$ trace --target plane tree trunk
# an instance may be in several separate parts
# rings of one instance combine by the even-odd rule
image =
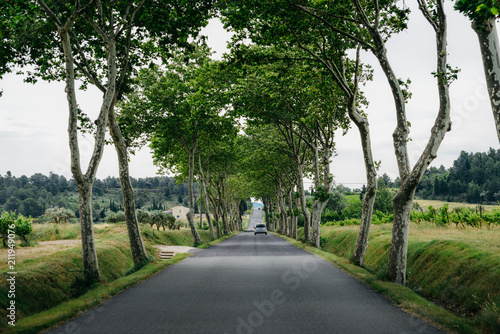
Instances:
[[[482,57],[485,76],[496,128],[498,138],[500,142],[500,57],[499,52],[500,48],[496,26],[496,18],[490,18],[486,20],[475,19],[472,24],[472,27],[478,36]]]
[[[120,181],[123,197],[123,206],[129,238],[132,256],[135,264],[138,264],[148,260],[148,256],[142,238],[136,213],[136,209],[133,188],[130,179],[128,154],[127,149],[127,145],[123,137],[114,112],[114,108],[111,108],[108,119],[110,131],[114,143],[118,158],[119,166],[119,173]]]
[[[371,143],[368,119],[360,114],[355,107],[355,101],[352,100],[349,107],[349,115],[351,119],[356,125],[359,131],[361,141],[367,181],[366,191],[362,203],[362,213],[358,235],[353,254],[353,262],[358,265],[362,265],[364,260],[368,243],[369,235],[373,213],[373,208],[377,193],[377,172],[371,149]]]
[[[205,208],[207,220],[210,232],[211,240],[215,240],[215,234],[210,213],[209,205],[208,201],[209,201],[206,188],[205,176],[203,170],[201,162],[201,157],[199,160],[200,180],[202,190],[203,194],[203,198],[205,203]],[[202,212],[200,212],[200,216],[202,216]]]
[[[377,27],[365,22],[374,43],[373,52],[377,58],[386,76],[393,94],[396,107],[397,126],[393,134],[394,148],[401,180],[401,187],[393,198],[394,214],[394,219],[388,267],[388,274],[393,282],[403,285],[406,283],[406,270],[408,239],[410,223],[410,214],[415,190],[426,169],[436,157],[437,151],[447,131],[451,130],[449,92],[449,84],[454,80],[454,74],[449,72],[447,63],[446,36],[446,17],[444,13],[442,0],[435,1],[435,15],[429,11],[424,0],[418,0],[420,10],[436,32],[437,62],[436,79],[437,77],[440,103],[439,110],[426,147],[414,167],[410,169],[409,157],[407,145],[409,131],[405,108],[405,98],[398,79],[390,66],[386,53],[385,45]],[[358,0],[354,0],[359,13],[364,12]]]
[[[307,206],[304,188],[303,177],[303,168],[302,164],[298,163],[297,188],[299,195],[299,199],[301,210],[304,216],[304,237],[306,242],[310,242],[311,238],[310,228],[311,216],[310,212]]]
[[[194,220],[194,195],[193,191],[194,187],[194,174],[195,162],[194,164],[195,156],[195,149],[189,152],[189,168],[188,185],[189,207],[189,211],[187,214],[187,218],[189,226],[190,226],[193,237],[194,243],[196,245],[202,244],[202,241],[197,229]]]
[[[113,102],[116,84],[117,73],[116,62],[116,45],[114,40],[110,39],[105,41],[107,48],[107,75],[108,81],[106,91],[96,123],[94,150],[85,175],[81,170],[78,140],[78,108],[75,87],[75,81],[74,62],[69,31],[76,17],[72,17],[63,25],[56,23],[63,48],[66,73],[65,77],[69,114],[68,129],[71,160],[71,170],[76,182],[79,193],[79,206],[82,243],[82,258],[85,278],[89,281],[94,281],[100,278],[93,228],[92,205],[92,186],[104,151],[108,114]],[[50,14],[50,10],[41,2],[43,8]]]

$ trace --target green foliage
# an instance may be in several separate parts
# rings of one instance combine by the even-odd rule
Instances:
[[[499,16],[500,12],[500,5],[498,1],[494,0],[456,0],[455,5],[455,9],[459,11],[472,20],[486,20],[490,18],[495,18]]]
[[[0,234],[3,235],[8,234],[8,230],[14,228],[15,222],[15,215],[13,212],[12,214],[8,212],[2,212],[2,214],[0,217]]]
[[[143,210],[137,209],[136,212],[137,218],[139,223],[144,224],[150,224],[151,216],[149,212]]]
[[[496,204],[500,199],[500,150],[491,149],[485,153],[469,153],[462,151],[457,159],[453,162],[453,166],[446,170],[443,165],[440,168],[432,167],[426,171],[416,190],[416,196],[425,199],[438,199],[457,202],[480,203],[484,204],[491,203]]]
[[[48,176],[38,173],[29,177],[25,176],[17,177],[11,176],[0,176],[0,209],[12,212],[18,212],[26,216],[30,216],[25,211],[26,206],[22,207],[27,198],[37,198],[37,202],[40,207],[45,209],[41,212],[31,211],[31,215],[37,222],[45,222],[60,223],[70,221],[75,221],[78,216],[78,205],[76,184],[73,179],[68,180],[64,177],[52,173]],[[156,176],[157,177],[137,178],[131,177],[131,183],[135,190],[135,200],[137,208],[147,208],[151,211],[160,209],[165,210],[175,205],[178,196],[185,198],[187,194],[187,184],[182,182],[178,184],[174,177]],[[104,179],[95,179],[93,187],[93,216],[95,222],[104,222],[106,210],[117,212],[123,209],[120,196],[120,180],[116,177],[108,177]]]
[[[380,187],[377,191],[377,193],[374,204],[374,211],[377,210],[384,213],[385,214],[389,214],[393,212],[393,202],[392,204],[393,194],[385,187]]]
[[[32,232],[33,228],[31,220],[27,218],[22,215],[18,215],[16,217],[15,213],[3,212],[0,218],[0,236],[3,240],[3,244],[6,248],[7,244],[9,234],[14,235],[18,237],[23,241],[25,245],[29,244],[28,238]]]
[[[151,226],[152,228],[155,224],[157,228],[159,231],[161,226],[162,227],[164,231],[167,227],[170,230],[180,229],[181,225],[181,222],[177,220],[176,219],[173,215],[161,212],[162,211],[156,211],[150,214],[149,215],[149,219],[148,217],[147,221]]]
[[[457,228],[464,228],[468,227],[481,228],[483,225],[488,227],[491,225],[500,225],[500,209],[496,209],[489,211],[485,211],[480,207],[474,210],[467,208],[460,207],[450,210],[448,204],[445,204],[437,210],[430,205],[427,210],[412,210],[411,215],[411,220],[416,223],[425,222],[430,222],[434,223],[438,226],[447,226],[454,223]]]
[[[23,240],[26,245],[30,244],[27,238],[33,231],[32,221],[29,219],[19,214],[15,222],[15,234]]]
[[[329,221],[323,225],[327,226],[345,226],[356,225],[360,225],[360,220],[355,218],[350,218],[352,219],[348,219],[337,221]]]
[[[74,212],[66,208],[53,207],[51,208],[46,209],[44,215],[41,216],[41,221],[47,221],[47,222],[59,224],[60,223],[69,223],[72,218],[76,218]]]
[[[106,214],[105,222],[108,223],[114,223],[125,222],[126,219],[125,214],[123,211],[114,212],[112,211],[107,211]]]
[[[362,210],[362,203],[360,199],[359,200],[359,196],[354,195],[352,196],[348,196],[347,199],[347,206],[342,212],[342,213],[341,217],[346,219],[353,218],[361,218]]]

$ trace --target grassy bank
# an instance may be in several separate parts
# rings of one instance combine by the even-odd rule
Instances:
[[[45,328],[62,320],[70,318],[82,310],[96,305],[125,288],[152,275],[166,266],[185,257],[178,255],[172,260],[158,262],[155,244],[192,246],[193,242],[190,230],[170,231],[158,231],[143,227],[143,236],[148,253],[156,260],[134,274],[124,276],[134,265],[131,255],[127,231],[125,224],[96,225],[95,231],[96,245],[101,275],[101,281],[96,288],[81,296],[86,291],[81,283],[82,271],[82,262],[81,245],[79,241],[65,239],[79,236],[79,225],[45,225],[35,226],[35,234],[38,238],[38,245],[31,247],[17,247],[16,252],[16,333],[24,327],[25,332],[33,332],[29,328]],[[7,250],[3,249],[0,258],[0,270],[2,278],[0,284],[0,332],[7,327],[6,309],[10,300],[7,296]],[[208,231],[198,231],[205,243],[211,239]],[[55,307],[60,308],[54,311]]]
[[[431,224],[412,225],[408,251],[407,289],[445,308],[454,314],[466,320],[460,320],[449,315],[443,316],[438,311],[426,311],[424,305],[409,307],[416,313],[439,323],[445,324],[447,328],[467,333],[481,330],[485,333],[500,333],[499,315],[500,295],[500,265],[499,238],[500,228],[497,227],[491,230],[459,230],[449,227],[438,228]],[[385,275],[391,238],[391,224],[372,226],[368,250],[366,254],[364,268],[349,265],[348,272],[366,271],[359,277],[367,281],[373,283],[376,289],[386,291],[391,295],[400,288],[386,281]],[[358,230],[357,226],[322,227],[323,250],[346,259],[351,257],[356,240]],[[398,303],[403,304],[407,298],[414,299],[414,297],[395,297]],[[346,260],[342,263],[345,267],[349,262]]]

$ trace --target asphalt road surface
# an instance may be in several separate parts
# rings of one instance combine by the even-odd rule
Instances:
[[[176,333],[244,334],[255,333],[289,334],[296,333],[443,333],[428,324],[401,311],[389,301],[333,265],[272,235],[254,235],[252,226],[261,221],[261,210],[255,210],[247,232],[242,233],[208,249],[196,251],[195,255],[164,270],[150,279],[121,293],[102,305],[55,329],[49,333],[108,333]]]

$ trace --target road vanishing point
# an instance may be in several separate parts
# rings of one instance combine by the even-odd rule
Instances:
[[[275,334],[312,333],[366,333],[375,334],[444,333],[422,320],[406,313],[363,283],[345,273],[334,265],[273,235],[253,234],[254,225],[262,221],[261,210],[254,209],[248,230],[207,249],[195,250],[195,254],[177,264],[168,267],[149,279],[119,294],[103,304],[48,332],[52,334],[131,333],[161,333],[184,334],[197,333],[220,334],[240,334],[263,333]]]

